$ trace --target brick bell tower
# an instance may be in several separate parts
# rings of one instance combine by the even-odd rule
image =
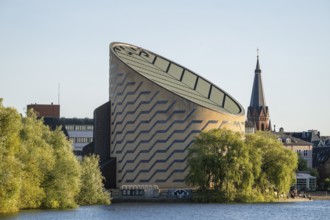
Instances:
[[[248,108],[247,115],[247,120],[252,123],[254,124],[256,130],[259,131],[266,131],[271,130],[271,125],[269,117],[269,109],[267,105],[266,106],[266,102],[264,94],[262,82],[261,71],[259,63],[259,52],[257,55],[257,61],[253,85],[251,98],[250,105]]]

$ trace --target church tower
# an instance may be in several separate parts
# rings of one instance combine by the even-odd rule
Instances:
[[[259,53],[257,56],[257,61],[253,85],[251,98],[250,105],[248,108],[247,115],[247,119],[249,123],[254,125],[255,129],[259,131],[264,131],[271,130],[271,126],[269,118],[269,110],[265,99],[262,82],[260,65],[259,64]]]

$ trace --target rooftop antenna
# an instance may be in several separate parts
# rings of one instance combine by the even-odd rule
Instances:
[[[60,83],[58,83],[58,105],[60,105]]]
[[[257,57],[259,57],[259,48],[257,48]]]

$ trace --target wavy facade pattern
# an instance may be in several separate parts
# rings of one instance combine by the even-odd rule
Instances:
[[[204,130],[223,127],[237,131],[244,132],[244,109],[234,99],[217,87],[196,74],[175,63],[144,49],[131,45],[120,43],[111,43],[110,48],[110,89],[111,115],[111,140],[110,153],[112,157],[116,157],[117,165],[117,187],[129,184],[148,184],[157,185],[161,188],[177,188],[186,187],[184,179],[188,171],[186,161],[188,148],[193,143],[194,137]]]

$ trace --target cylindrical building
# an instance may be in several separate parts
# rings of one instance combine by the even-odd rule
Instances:
[[[110,156],[116,158],[117,178],[117,187],[128,184],[143,185],[157,185],[161,188],[180,188],[187,187],[184,180],[188,172],[186,160],[189,146],[193,143],[194,137],[202,131],[217,128],[225,128],[244,133],[245,123],[244,108],[227,93],[202,77],[172,61],[142,48],[124,43],[111,43],[110,48],[110,73],[111,131],[111,136]]]

